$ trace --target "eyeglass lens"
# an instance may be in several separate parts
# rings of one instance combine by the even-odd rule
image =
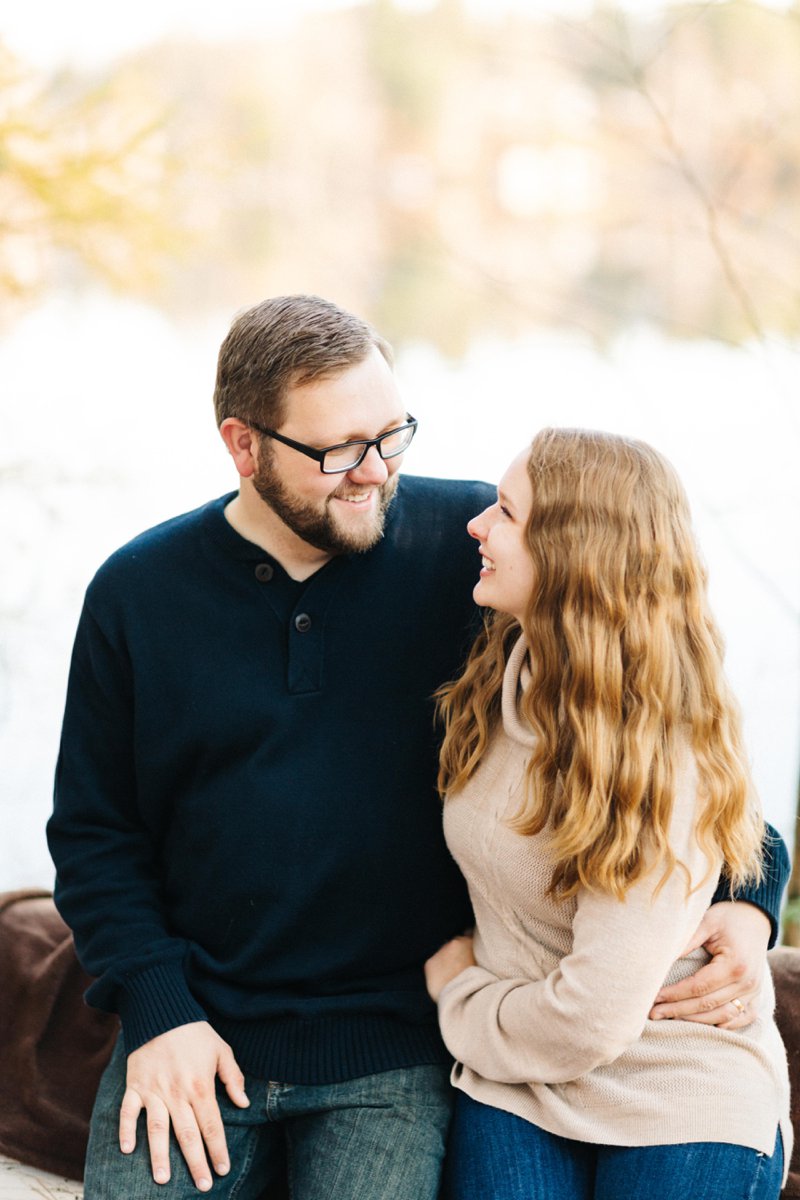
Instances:
[[[364,456],[368,443],[360,442],[351,442],[327,451],[323,463],[323,471],[331,473],[339,472],[353,468]],[[376,444],[382,458],[387,459],[402,453],[409,445],[415,432],[414,425],[389,432],[378,440]]]

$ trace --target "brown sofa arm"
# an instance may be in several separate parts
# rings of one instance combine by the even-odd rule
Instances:
[[[800,948],[786,947],[777,947],[767,954],[776,990],[776,1018],[787,1052],[791,1089],[791,1114],[795,1137],[795,1143],[787,1182],[781,1194],[782,1200],[800,1200]]]
[[[38,1168],[77,1179],[82,1178],[89,1119],[99,1078],[111,1052],[119,1028],[116,1019],[87,1008],[82,995],[90,981],[77,962],[70,932],[56,912],[50,894],[39,889],[0,894],[0,1058],[0,1152]]]

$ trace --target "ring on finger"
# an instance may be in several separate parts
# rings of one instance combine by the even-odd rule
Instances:
[[[729,1002],[736,1008],[737,1014],[741,1016],[745,1011],[745,1005],[738,997],[733,999]]]

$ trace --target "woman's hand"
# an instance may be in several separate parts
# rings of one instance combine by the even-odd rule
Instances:
[[[464,970],[476,964],[473,949],[473,937],[471,933],[456,937],[446,943],[426,962],[424,967],[427,989],[434,1002],[438,1002],[439,995],[446,985]]]

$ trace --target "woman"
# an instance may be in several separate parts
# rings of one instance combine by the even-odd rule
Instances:
[[[722,862],[733,886],[758,876],[762,825],[742,747],[737,709],[723,678],[721,641],[706,604],[705,575],[695,548],[685,494],[670,465],[648,445],[619,437],[578,430],[545,430],[505,473],[496,503],[468,524],[483,560],[474,599],[493,611],[460,679],[442,689],[439,702],[445,725],[440,775],[448,845],[468,880],[476,917],[475,936],[448,943],[426,965],[429,990],[438,1004],[444,1040],[457,1061],[452,1078],[458,1090],[447,1187],[453,1200],[520,1198],[558,1200],[724,1200],[777,1198],[791,1139],[785,1054],[773,1021],[771,983],[765,984],[754,1023],[736,1031],[698,1023],[646,1019],[659,987],[696,971],[702,951],[680,957],[715,890]]]

